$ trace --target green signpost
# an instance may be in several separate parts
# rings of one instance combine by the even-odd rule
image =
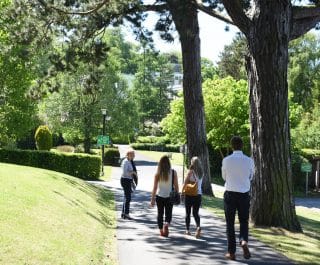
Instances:
[[[310,163],[302,163],[301,166],[301,170],[302,172],[306,172],[307,173],[312,172],[312,164]]]
[[[109,145],[110,143],[110,137],[105,135],[98,135],[97,140],[97,144],[98,146],[105,145]]]
[[[312,164],[310,163],[302,163],[301,166],[301,170],[302,172],[306,172],[306,195],[307,197],[308,189],[308,173],[311,172],[312,172]]]

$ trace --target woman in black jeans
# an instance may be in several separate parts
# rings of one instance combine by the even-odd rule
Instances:
[[[183,193],[185,190],[185,188],[188,183],[197,183],[197,191],[195,195],[193,196],[185,194],[185,205],[186,215],[185,219],[186,227],[186,234],[189,235],[191,234],[189,230],[190,230],[190,220],[191,210],[192,208],[192,213],[196,223],[196,230],[195,237],[199,239],[201,231],[200,222],[199,209],[201,205],[202,195],[202,188],[201,190],[202,183],[203,171],[202,164],[198,157],[192,157],[191,162],[187,176],[183,186],[182,191]]]
[[[151,203],[152,208],[156,202],[158,211],[157,220],[158,226],[160,231],[160,235],[167,237],[169,233],[169,227],[172,217],[172,211],[173,205],[170,201],[170,193],[172,189],[172,181],[175,190],[179,191],[178,183],[177,174],[175,170],[171,169],[171,163],[167,155],[161,157],[160,162],[159,160],[157,171],[154,178],[154,183],[152,192]],[[165,213],[165,224],[163,224],[163,217]]]
[[[123,204],[121,217],[124,219],[131,219],[130,214],[129,216],[131,198],[132,188],[132,183],[134,178],[137,179],[137,174],[135,166],[133,160],[135,156],[134,150],[133,149],[129,149],[126,154],[126,158],[123,161],[121,166],[122,168],[121,185],[124,191],[124,200]]]

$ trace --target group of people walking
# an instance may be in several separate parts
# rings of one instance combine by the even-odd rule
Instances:
[[[249,259],[251,256],[248,246],[248,227],[250,200],[250,184],[253,177],[254,166],[252,159],[242,153],[243,144],[242,140],[238,135],[231,138],[231,145],[233,149],[233,153],[222,160],[222,177],[225,181],[224,206],[228,246],[228,251],[225,255],[225,259],[236,260],[235,216],[237,212],[240,225],[239,239],[239,243],[243,251],[244,258]],[[172,190],[179,191],[179,187],[177,173],[171,166],[170,160],[168,156],[164,155],[160,159],[154,179],[150,204],[152,207],[157,206],[157,220],[160,236],[168,237],[172,218],[173,203],[170,199],[170,194]],[[184,198],[185,210],[185,235],[191,235],[190,229],[191,211],[196,225],[195,234],[196,239],[201,236],[201,230],[199,210],[201,205],[202,197],[202,182],[204,175],[204,171],[200,159],[196,156],[191,158],[190,165],[184,182],[181,190],[181,194]],[[121,182],[124,192],[124,200],[121,218],[127,219],[131,219],[129,214],[132,188],[132,184],[137,183],[137,173],[135,165],[133,161],[134,157],[134,150],[131,149],[127,151],[126,159],[122,162],[122,173]]]

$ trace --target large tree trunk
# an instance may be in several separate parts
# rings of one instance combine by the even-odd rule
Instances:
[[[247,34],[250,53],[247,59],[247,63],[250,93],[251,140],[255,165],[255,176],[252,187],[252,198],[251,218],[255,225],[274,226],[280,226],[296,232],[301,230],[295,211],[295,206],[292,191],[292,177],[290,151],[290,143],[288,109],[288,89],[287,78],[288,48],[291,20],[291,6],[280,1],[258,1],[256,8],[260,14],[254,18],[250,28],[249,34]]]
[[[169,0],[168,5],[172,15],[175,25],[180,36],[180,40],[182,48],[183,70],[183,88],[186,124],[187,139],[188,153],[189,159],[194,156],[198,156],[201,160],[204,168],[203,189],[204,194],[213,195],[210,179],[210,174],[209,161],[206,137],[206,133],[204,113],[204,106],[201,83],[201,65],[200,48],[199,27],[198,23],[197,10],[194,5],[188,3],[184,0]]]

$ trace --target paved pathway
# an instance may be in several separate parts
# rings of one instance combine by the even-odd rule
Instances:
[[[197,265],[244,264],[268,264],[272,265],[293,264],[287,258],[252,238],[249,238],[249,243],[252,254],[252,258],[248,260],[243,259],[242,254],[242,250],[238,247],[237,257],[237,261],[229,261],[224,259],[224,254],[226,251],[226,245],[225,224],[223,220],[215,217],[204,209],[200,209],[201,223],[203,234],[201,238],[196,240],[194,236],[188,236],[184,235],[184,205],[174,206],[173,213],[173,219],[170,229],[170,233],[168,238],[160,237],[156,219],[156,208],[150,208],[149,204],[150,200],[150,193],[153,183],[153,179],[156,169],[156,163],[136,153],[136,160],[139,178],[138,188],[133,197],[131,205],[131,215],[135,220],[124,220],[120,218],[122,205],[123,193],[120,184],[120,168],[114,167],[112,170],[112,181],[104,183],[106,186],[114,191],[116,200],[116,205],[118,222],[117,227],[117,233],[119,265]],[[192,219],[191,229],[195,230],[194,224]],[[123,147],[120,146],[121,155],[123,155]]]

